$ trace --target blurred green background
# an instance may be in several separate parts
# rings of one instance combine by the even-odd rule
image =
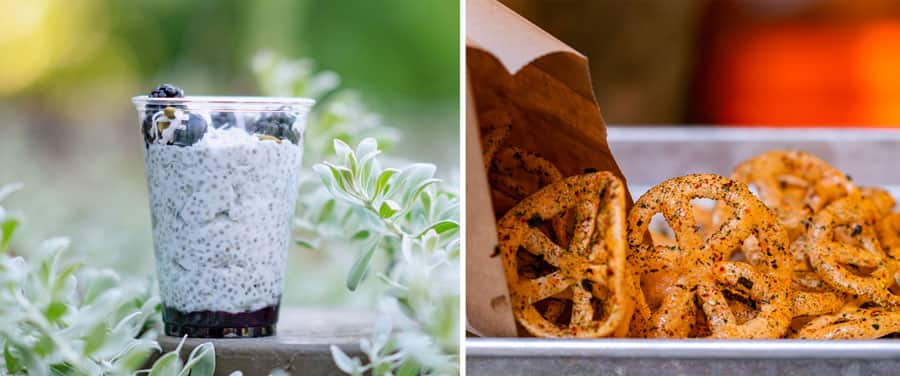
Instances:
[[[391,154],[408,159],[436,163],[441,176],[453,183],[458,175],[459,124],[459,1],[445,0],[317,1],[225,1],[0,0],[0,83],[0,184],[22,181],[26,189],[11,196],[6,206],[23,212],[24,224],[13,246],[14,252],[27,253],[30,247],[48,236],[71,236],[75,254],[89,264],[113,268],[137,277],[151,274],[154,269],[139,126],[130,98],[166,81],[181,87],[190,95],[260,95],[258,84],[249,68],[252,58],[264,50],[287,58],[311,58],[319,70],[331,70],[341,76],[341,87],[356,89],[370,109],[382,115],[384,124],[400,129],[401,139]],[[372,294],[347,294],[342,280],[356,252],[326,252],[295,249],[285,298],[288,304],[326,305],[368,303]]]

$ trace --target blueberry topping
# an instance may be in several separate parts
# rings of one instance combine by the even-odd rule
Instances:
[[[228,129],[237,126],[237,119],[235,114],[231,112],[216,112],[211,115],[212,127],[218,129]]]
[[[147,146],[155,140],[155,135],[153,135],[151,131],[152,125],[152,117],[156,111],[152,111],[149,107],[151,107],[148,105],[143,118],[142,125],[142,133],[144,137],[145,142],[145,146]]]
[[[151,134],[152,121],[153,115],[167,106],[163,104],[146,104],[142,124],[142,131],[145,141],[145,146],[147,146],[155,140],[155,135]],[[184,97],[184,90],[169,84],[162,84],[150,92],[148,96],[152,98],[177,98]],[[174,107],[183,108],[179,104]]]
[[[169,84],[162,84],[150,92],[149,96],[153,98],[179,98],[184,97],[184,91],[179,88]]]
[[[190,114],[185,129],[176,129],[173,136],[173,145],[182,146],[189,146],[194,144],[201,139],[207,130],[207,121],[202,117],[195,114]]]
[[[286,139],[295,144],[299,144],[300,134],[294,129],[293,124],[295,120],[295,116],[288,113],[274,113],[272,114],[264,115],[247,128],[250,133],[275,137],[279,139]]]

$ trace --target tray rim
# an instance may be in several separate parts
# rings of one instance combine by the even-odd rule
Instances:
[[[675,125],[669,124],[655,126],[638,124],[630,125],[612,124],[607,127],[607,139],[609,143],[626,142],[660,142],[664,143],[683,142],[739,142],[743,143],[760,142],[810,141],[816,142],[900,142],[900,128],[878,127],[786,127],[724,126]]]
[[[467,357],[479,358],[502,357],[508,358],[531,357],[586,357],[609,358],[703,359],[749,359],[766,360],[789,359],[895,359],[900,360],[900,340],[793,340],[789,339],[755,340],[664,339],[555,339],[551,340],[530,338],[466,338],[465,343]]]

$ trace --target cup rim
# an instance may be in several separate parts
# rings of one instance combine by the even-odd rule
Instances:
[[[189,96],[173,98],[164,97],[160,98],[150,97],[146,95],[132,97],[132,102],[138,111],[143,110],[144,105],[153,104],[166,104],[183,105],[189,109],[199,109],[221,111],[264,111],[268,112],[308,110],[317,102],[313,99],[300,97],[277,97],[255,96]],[[289,107],[284,110],[280,107]]]

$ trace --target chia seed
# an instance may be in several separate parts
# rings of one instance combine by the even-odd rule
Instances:
[[[153,224],[153,233],[160,293],[165,306],[181,312],[211,311],[232,313],[249,312],[278,305],[283,284],[284,268],[294,212],[302,147],[294,144],[263,141],[249,135],[238,143],[229,137],[227,142],[217,143],[205,137],[195,144],[183,147],[152,143],[146,150],[145,163]],[[245,132],[237,128],[225,130],[211,129],[209,133],[226,132]]]

